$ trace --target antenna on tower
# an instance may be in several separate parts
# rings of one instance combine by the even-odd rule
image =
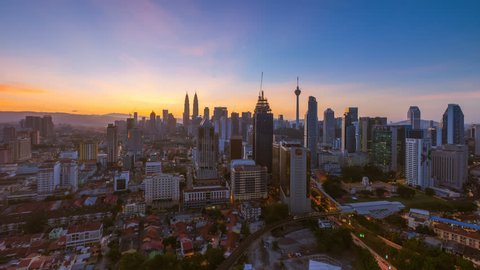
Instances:
[[[263,98],[263,88],[262,90],[263,84],[263,70],[261,73],[261,77],[260,90],[259,97],[262,96]]]
[[[297,75],[297,89],[299,86],[299,77]]]

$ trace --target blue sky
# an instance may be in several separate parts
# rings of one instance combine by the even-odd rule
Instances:
[[[467,123],[480,121],[480,1],[174,1],[142,1],[1,1],[0,6],[0,103],[2,110],[29,110],[89,113],[127,112],[137,111],[146,114],[153,110],[169,109],[180,117],[184,93],[198,91],[201,106],[228,106],[231,111],[253,110],[259,88],[260,72],[264,72],[264,89],[274,113],[294,117],[294,90],[298,75],[302,89],[301,112],[305,112],[308,96],[313,94],[319,102],[319,113],[331,106],[339,117],[345,106],[358,106],[361,116],[386,116],[392,120],[404,120],[409,105],[419,105],[423,118],[439,120],[448,103],[459,103],[463,109]]]

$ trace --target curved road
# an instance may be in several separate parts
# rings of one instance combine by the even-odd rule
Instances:
[[[305,216],[291,218],[269,225],[258,231],[250,235],[244,240],[240,244],[231,254],[229,257],[218,266],[217,270],[227,270],[231,269],[242,255],[247,251],[251,244],[262,236],[262,235],[275,229],[302,221],[309,220],[315,218],[337,215],[341,213],[338,210],[337,212],[319,213],[315,213]]]

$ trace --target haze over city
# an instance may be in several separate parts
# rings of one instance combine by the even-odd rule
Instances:
[[[465,114],[466,124],[480,120],[476,110],[480,97],[480,30],[479,5],[477,1],[446,2],[432,1],[404,1],[397,3],[378,1],[357,2],[349,1],[305,1],[301,2],[269,1],[226,2],[222,1],[136,1],[29,2],[5,1],[0,10],[0,103],[2,111],[37,111],[87,114],[130,113],[136,111],[145,116],[154,110],[168,109],[180,117],[185,93],[199,93],[201,106],[225,105],[233,111],[252,111],[260,88],[260,72],[264,72],[264,89],[275,115],[282,114],[289,119],[295,118],[294,94],[296,77],[300,75],[301,101],[301,115],[306,111],[307,96],[317,97],[321,111],[329,107],[339,112],[348,106],[359,106],[361,115],[382,115],[394,121],[406,119],[406,109],[413,104],[422,107],[422,118],[438,121],[448,103],[460,103]]]

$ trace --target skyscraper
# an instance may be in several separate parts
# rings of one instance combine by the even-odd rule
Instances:
[[[296,129],[299,129],[299,95],[301,94],[301,90],[299,88],[299,84],[298,82],[299,80],[297,76],[297,87],[294,91],[294,92],[296,96]]]
[[[109,165],[111,165],[115,164],[118,160],[118,140],[117,127],[112,124],[108,124],[107,131],[107,161]]]
[[[311,168],[317,168],[317,151],[318,133],[317,135],[318,127],[318,121],[317,102],[315,97],[310,96],[308,102],[308,109],[305,118],[304,142],[305,147],[310,150],[311,160]]]
[[[268,176],[266,167],[255,165],[255,162],[252,160],[233,160],[232,164],[230,184],[231,188],[231,194],[234,200],[247,200],[267,198],[268,194],[267,185],[267,180]]]
[[[442,144],[465,144],[464,132],[464,115],[459,105],[457,104],[449,104],[443,116],[442,121]]]
[[[332,146],[335,139],[335,128],[336,124],[334,112],[332,109],[329,108],[324,111],[323,132],[323,144]]]
[[[192,119],[194,119],[198,117],[199,115],[199,107],[197,93],[195,92],[193,104],[193,108]]]
[[[214,127],[209,119],[204,119],[198,129],[196,152],[196,158],[195,156],[196,166],[196,177],[200,179],[206,179],[213,178],[217,177],[217,170],[218,148],[218,135],[214,131]]]
[[[150,120],[149,125],[150,123],[150,129],[152,132],[156,130],[156,115],[154,111],[152,111],[150,115]]]
[[[473,138],[474,136],[475,145],[475,149],[474,153],[476,156],[480,156],[480,124],[477,124],[476,126],[475,124],[473,128],[474,134]]]
[[[280,196],[283,202],[289,206],[290,213],[295,214],[302,214],[310,211],[310,203],[308,197],[309,183],[308,185],[309,173],[309,166],[308,149],[304,147],[299,143],[295,143],[281,142],[276,153],[277,157],[276,158],[277,163],[275,167],[279,171],[272,174],[278,175],[280,186]]]
[[[190,117],[189,101],[188,92],[185,97],[184,106],[183,121],[184,129],[187,130],[188,130],[189,127]]]
[[[204,108],[204,112],[203,119],[211,120],[210,119],[209,108],[207,107]]]
[[[413,130],[417,130],[421,129],[421,114],[420,110],[418,106],[410,106],[410,107],[407,114],[407,119],[410,120],[411,125]]]
[[[436,185],[453,189],[458,191],[462,191],[463,185],[467,180],[468,174],[468,149],[466,145],[442,145],[433,149],[431,154],[432,162],[432,177]]]
[[[254,114],[253,121],[253,155],[254,159],[258,165],[267,167],[269,172],[271,172],[272,166],[272,154],[273,132],[273,115],[270,108],[269,104],[267,100],[264,96],[263,89],[259,95]]]
[[[358,121],[358,108],[354,107],[350,107],[345,109],[344,115],[342,119],[342,135],[341,148],[343,152],[352,153],[356,151],[356,146],[355,127],[354,123]]]
[[[416,187],[417,185],[423,189],[433,186],[431,175],[432,168],[430,158],[431,144],[431,140],[428,138],[420,139],[410,138],[406,138],[406,172],[405,174],[408,185]]]
[[[37,194],[50,194],[54,192],[56,188],[60,185],[60,171],[61,169],[59,161],[48,161],[39,166],[39,170],[37,174]]]
[[[231,135],[233,136],[240,135],[240,126],[239,117],[239,113],[233,112],[231,114]]]

